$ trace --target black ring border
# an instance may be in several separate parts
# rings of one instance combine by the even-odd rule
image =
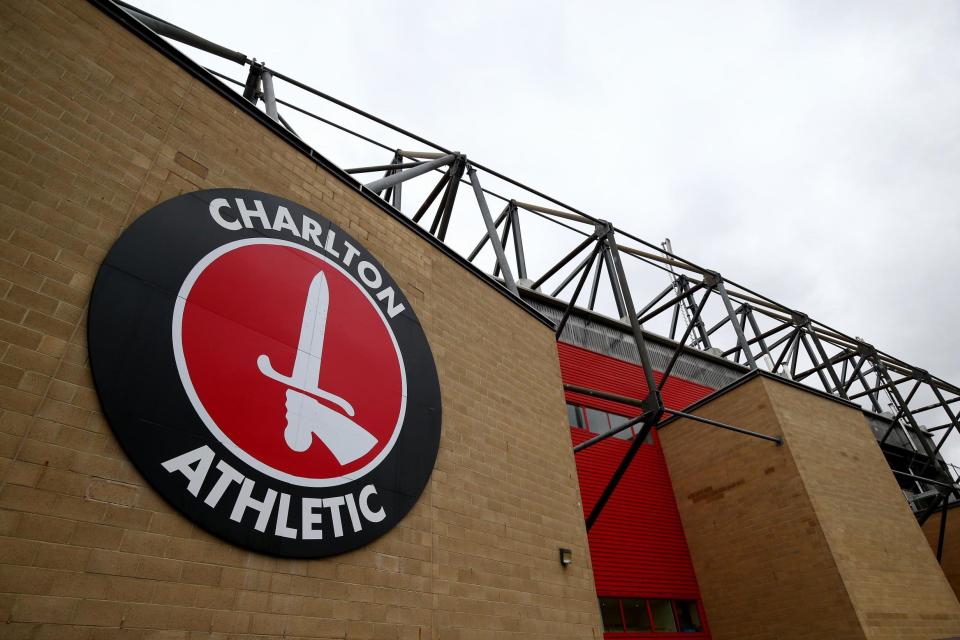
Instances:
[[[152,488],[192,523],[229,543],[267,555],[297,558],[317,558],[340,554],[369,544],[396,526],[417,503],[430,478],[438,454],[442,422],[442,404],[435,362],[428,340],[407,297],[387,269],[355,238],[318,212],[279,196],[252,189],[205,189],[186,193],[159,203],[140,215],[115,241],[100,267],[90,295],[87,329],[88,352],[95,387],[103,412],[124,452]],[[237,488],[234,484],[215,509],[208,508],[201,499],[217,473],[212,468],[198,499],[188,493],[183,475],[172,476],[158,466],[164,455],[148,461],[131,441],[131,425],[117,406],[127,399],[112,397],[105,358],[101,348],[100,323],[112,300],[110,277],[133,280],[138,269],[120,269],[131,255],[117,256],[126,244],[157,245],[158,239],[137,237],[171,221],[158,219],[173,217],[210,222],[193,231],[219,237],[201,253],[185,251],[182,243],[165,243],[164,248],[189,265],[179,264],[185,276],[212,249],[240,239],[264,237],[300,244],[334,262],[338,261],[319,248],[288,233],[258,230],[228,231],[213,223],[208,213],[209,201],[219,197],[263,200],[268,215],[279,203],[292,211],[313,217],[325,230],[332,227],[339,241],[347,240],[360,251],[353,264],[366,259],[379,269],[386,286],[392,285],[405,310],[392,319],[384,313],[401,349],[408,383],[408,402],[399,438],[381,464],[360,478],[334,487],[304,487],[280,481],[250,467],[222,445],[198,417],[181,384],[162,390],[189,407],[195,442],[181,447],[183,453],[193,449],[201,441],[212,448],[218,461],[223,459],[257,484],[253,497],[262,497],[264,484],[292,495],[319,497],[341,495],[350,490],[355,494],[373,478],[380,498],[384,498],[387,519],[375,525],[365,521],[362,533],[333,540],[288,540],[253,530],[253,515],[248,511],[239,525],[228,518]],[[147,281],[154,297],[167,297],[171,322],[178,288]],[[162,332],[171,369],[177,370],[173,359],[172,326],[169,321],[153,320],[166,329]],[[404,491],[381,484],[391,473]],[[421,402],[414,398],[414,380],[422,393]],[[415,427],[410,422],[428,415],[430,419]],[[164,265],[153,265],[145,271],[165,271]],[[421,403],[428,412],[410,410]],[[135,260],[142,260],[143,253],[134,251]],[[345,529],[349,531],[348,519],[343,509]],[[271,515],[267,531],[271,530],[275,519]],[[397,458],[407,449],[402,465]],[[401,475],[417,477],[413,483]],[[174,229],[173,236],[183,233],[183,229]],[[347,268],[353,279],[357,275]]]

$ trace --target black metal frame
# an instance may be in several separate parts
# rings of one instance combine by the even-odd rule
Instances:
[[[474,161],[283,74],[254,59],[211,42],[131,6],[106,0],[91,0],[156,46],[164,46],[154,32],[250,68],[243,82],[200,67],[174,50],[167,54],[230,99],[247,104],[246,110],[313,159],[323,158],[301,140],[278,111],[281,106],[325,124],[392,155],[390,160],[343,171],[330,164],[329,168],[353,185],[353,175],[385,172],[358,189],[474,272],[483,273],[478,264],[492,248],[494,263],[485,279],[500,284],[505,294],[522,306],[521,292],[550,285],[551,296],[565,304],[565,310],[555,329],[559,338],[571,314],[584,310],[594,311],[603,291],[635,342],[644,372],[644,388],[637,390],[643,412],[636,422],[642,427],[604,494],[611,493],[650,429],[667,414],[660,392],[682,353],[694,349],[741,363],[746,371],[766,370],[842,399],[866,403],[863,409],[890,417],[891,427],[880,440],[882,446],[894,429],[903,434],[913,449],[908,467],[921,486],[933,487],[942,493],[920,516],[921,523],[949,493],[960,499],[955,479],[939,453],[949,435],[960,428],[960,416],[949,406],[960,401],[959,388],[860,339],[844,333],[673,253],[669,246],[657,246]],[[275,96],[280,81],[388,129],[403,142],[423,145],[427,150],[404,150],[401,144],[387,145]],[[463,214],[455,210],[464,199],[460,184],[468,184],[484,231],[473,250],[465,258],[447,245],[448,234]],[[525,250],[521,224],[550,222],[570,239],[555,242],[559,257],[545,261],[537,279],[529,279],[536,261]],[[646,347],[644,325],[663,323],[663,334],[677,341],[676,350],[657,384]],[[401,188],[415,179],[422,181],[438,178],[428,196],[413,207],[406,206]],[[670,278],[666,289],[657,284],[652,294],[643,293],[650,285],[637,270]],[[511,198],[481,186],[479,174],[517,193]],[[938,426],[929,431],[920,426],[918,416],[932,411],[938,415]],[[489,198],[505,203],[496,220],[490,215]],[[213,76],[241,87],[242,95],[233,94]],[[944,435],[932,446],[930,431],[942,431]],[[599,503],[587,521],[590,527],[603,505]],[[762,435],[722,424],[747,435]],[[555,247],[537,246],[537,255]],[[579,302],[589,281],[585,304]],[[633,301],[644,300],[638,312]],[[253,108],[262,101],[264,111]],[[575,280],[572,294],[565,293]]]

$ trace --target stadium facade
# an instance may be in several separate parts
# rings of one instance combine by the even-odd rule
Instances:
[[[377,119],[377,123],[427,149],[390,151],[383,164],[343,170],[298,137],[277,107],[309,113],[275,95],[280,82],[333,99],[254,61],[121,3],[44,0],[4,4],[3,39],[0,325],[0,598],[4,638],[835,638],[946,638],[960,634],[955,545],[947,519],[959,487],[939,452],[956,423],[960,388],[472,161]],[[240,92],[175,48],[167,37],[244,65]],[[530,217],[574,233],[555,258],[535,267]],[[472,252],[458,253],[445,241],[452,224],[465,217],[463,198],[473,198],[480,241]],[[654,294],[641,296],[635,266],[654,267],[662,278]],[[494,219],[495,183],[516,193]],[[415,200],[414,179],[439,178]],[[946,422],[927,430],[919,421],[931,414]],[[489,274],[476,264],[493,257]],[[598,313],[604,294],[612,312]]]

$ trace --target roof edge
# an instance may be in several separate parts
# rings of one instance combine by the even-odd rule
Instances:
[[[723,396],[746,383],[758,377],[764,378],[781,383],[807,393],[838,403],[862,413],[864,408],[853,402],[846,400],[800,383],[760,369],[752,370],[728,385],[719,389],[682,409],[684,413],[689,413],[706,405],[718,398]],[[658,424],[656,428],[660,429],[678,420],[684,419],[683,417],[674,415]]]
[[[693,358],[701,359],[724,367],[732,371],[746,373],[750,371],[748,367],[731,361],[723,357],[696,349],[656,333],[643,329],[644,339],[672,349],[680,346],[684,354]],[[610,317],[581,307],[573,307],[571,314],[608,327],[614,329],[623,331],[625,335],[632,336],[632,329],[627,321]],[[527,297],[559,310],[565,310],[568,304],[562,300],[554,298],[536,290],[520,287],[520,297]]]

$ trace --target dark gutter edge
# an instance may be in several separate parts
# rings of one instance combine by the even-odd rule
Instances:
[[[855,402],[843,399],[803,383],[791,380],[761,369],[760,373],[779,381],[850,405],[862,411],[864,415],[889,423],[893,422],[891,416],[878,413]],[[723,366],[732,371],[741,373],[748,378],[752,371],[745,366],[691,347],[683,345],[683,354]],[[626,322],[575,306],[571,314],[611,328],[623,331],[625,335],[630,336],[630,327]],[[521,297],[532,299],[560,310],[565,309],[566,305],[563,301],[535,290],[525,288],[521,286],[519,290]],[[666,337],[644,330],[644,337],[649,341],[674,349],[679,344]],[[729,385],[713,392],[715,394],[741,382],[741,378]],[[660,424],[664,425],[676,418],[671,418]],[[692,404],[683,411],[693,408]]]
[[[947,506],[948,511],[960,507],[960,500],[955,500],[951,502],[948,501]],[[942,511],[942,506],[935,511],[930,516],[937,515]],[[948,520],[948,527],[950,523]],[[950,638],[946,640],[951,640]]]
[[[843,399],[825,392],[763,370],[758,369],[751,371],[728,385],[717,390],[705,397],[680,410],[688,414],[700,408],[751,380],[757,377],[761,377],[778,382],[805,392],[810,393],[861,412],[863,412],[863,408],[851,401]],[[673,416],[658,424],[656,428],[660,429],[676,421],[684,418],[677,416]]]
[[[622,332],[629,337],[633,337],[630,325],[626,322],[585,309],[575,306],[571,314]],[[724,358],[684,345],[682,350],[685,355],[723,366],[733,371],[745,374],[750,371],[747,367],[730,361]],[[563,301],[549,296],[541,292],[521,287],[519,289],[521,297],[528,297],[559,310],[564,310],[567,305]],[[661,335],[644,330],[644,339],[674,349],[680,344]]]
[[[554,323],[508,291],[499,281],[484,272],[444,244],[373,193],[363,188],[361,183],[261,111],[167,41],[134,18],[111,0],[87,0],[94,6],[158,51],[202,83],[267,128],[299,152],[355,190],[362,196],[444,254],[477,277],[548,328],[555,329]]]
[[[863,414],[871,418],[889,425],[893,423],[893,416],[887,415],[873,411],[872,409],[861,407]],[[932,440],[935,440],[935,436],[931,433],[929,433],[925,432],[921,436],[924,434]],[[905,428],[916,435],[916,431],[908,424]],[[923,429],[922,425],[919,426]],[[886,444],[882,446],[887,446]]]
[[[910,450],[885,443],[881,445],[878,443],[882,452],[886,456],[890,456],[902,459],[914,458],[915,457],[919,460],[924,459],[928,459],[926,455],[918,452],[916,456],[910,454],[915,453]],[[930,480],[936,480],[935,476],[934,478],[930,478]],[[938,454],[938,459],[943,457]]]

